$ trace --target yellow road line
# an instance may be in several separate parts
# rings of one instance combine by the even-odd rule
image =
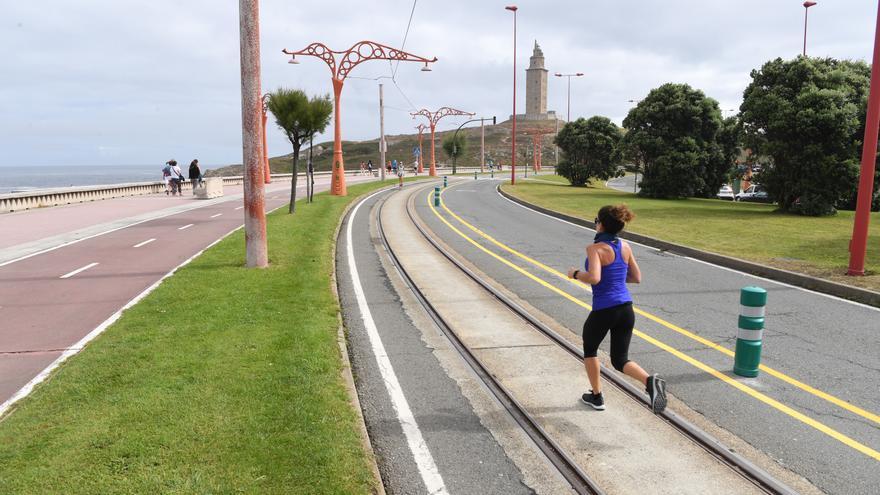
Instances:
[[[876,423],[880,425],[880,416],[827,393],[817,389],[775,369],[761,364],[758,368],[768,374],[800,389],[846,410]],[[524,254],[505,245],[466,221],[449,209],[442,201],[441,207],[459,222],[500,248],[558,277],[590,290],[588,285],[568,279],[567,274],[562,273],[535,260]],[[715,350],[732,357],[736,354],[729,349],[634,306],[634,311],[638,314],[676,332]]]
[[[780,411],[866,455],[880,461],[880,452],[871,448],[784,404],[730,377],[702,362],[634,328],[634,334],[655,346],[704,371],[756,399]],[[429,208],[444,224],[461,237],[482,251],[518,272],[541,285],[580,306],[590,310],[591,306],[577,298],[505,259],[483,246],[453,225],[440,214],[432,204],[433,191],[429,191],[427,198]],[[441,206],[446,208],[441,198]]]

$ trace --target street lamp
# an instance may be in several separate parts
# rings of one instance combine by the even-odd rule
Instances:
[[[803,3],[803,7],[805,8],[804,33],[803,48],[803,56],[806,56],[806,47],[807,27],[808,9],[813,6],[817,5],[817,2],[808,0]]]
[[[516,5],[506,6],[505,9],[513,12],[513,109],[512,120],[511,143],[512,150],[511,157],[511,185],[515,185],[515,181],[516,141],[516,13],[518,9]]]
[[[457,146],[457,133],[467,124],[473,122],[480,121],[481,125],[481,173],[484,172],[485,140],[484,142],[484,122],[490,120],[496,125],[496,117],[494,116],[490,119],[485,117],[468,120],[461,124],[456,130],[452,138],[454,154],[453,159],[453,176],[456,172]]]
[[[572,77],[579,77],[585,75],[579,72],[577,73],[571,73],[567,74],[557,73],[553,74],[557,77],[566,77],[568,81],[568,87],[567,108],[567,122],[570,122],[570,85]]]
[[[861,276],[865,274],[865,262],[870,214],[873,195],[873,185],[878,138],[878,127],[880,127],[880,36],[880,5],[878,5],[871,78],[864,133],[860,175],[852,239],[850,243],[850,258],[847,275]]]
[[[452,115],[461,115],[472,116],[476,114],[466,112],[448,107],[442,107],[435,112],[431,112],[426,109],[422,109],[417,112],[411,114],[414,119],[417,116],[422,116],[428,119],[431,133],[431,162],[429,172],[429,176],[436,177],[435,144],[435,130],[437,122],[444,117]]]
[[[341,138],[340,107],[340,97],[344,81],[352,69],[357,65],[367,60],[389,60],[421,62],[425,64],[422,70],[429,69],[428,64],[438,61],[436,57],[429,59],[422,57],[371,41],[360,41],[344,52],[331,50],[325,45],[321,43],[312,43],[300,51],[292,52],[285,49],[281,52],[291,56],[289,64],[299,64],[295,55],[305,55],[317,57],[324,61],[330,69],[334,95],[334,154],[331,181],[331,194],[343,196],[347,194],[345,182]]]

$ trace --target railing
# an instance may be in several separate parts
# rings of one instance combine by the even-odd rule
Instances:
[[[111,185],[82,186],[46,189],[41,189],[5,194],[0,194],[0,213],[5,213],[31,209],[102,200],[123,197],[159,194],[165,191],[165,184],[162,180],[153,182],[142,182]],[[225,186],[242,185],[244,180],[242,176],[221,177]],[[272,179],[291,178],[293,174],[271,174]],[[437,171],[441,174],[451,171],[451,167],[440,165]],[[479,167],[457,167],[459,172],[474,171]],[[187,181],[182,184],[183,190],[191,190],[191,182]],[[316,177],[330,175],[330,171],[315,172]],[[352,175],[360,174],[360,170],[347,170],[345,174]],[[299,173],[298,176],[304,177],[306,173]]]

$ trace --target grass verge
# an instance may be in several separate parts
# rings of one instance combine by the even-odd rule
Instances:
[[[361,443],[356,414],[350,405],[340,373],[341,363],[336,340],[338,303],[331,288],[333,234],[343,210],[356,196],[383,186],[377,183],[350,186],[347,198],[318,194],[313,204],[301,204],[293,216],[280,211],[268,217],[270,268],[263,270],[244,269],[244,231],[236,232],[166,280],[78,355],[66,363],[0,422],[0,493],[369,493],[374,483]]]
[[[864,277],[849,277],[845,275],[849,257],[848,248],[853,226],[853,212],[843,211],[828,217],[807,217],[778,212],[772,204],[738,203],[711,199],[655,200],[601,186],[571,187],[564,178],[557,176],[541,176],[539,181],[519,181],[515,187],[505,184],[504,190],[531,203],[592,221],[598,208],[607,204],[628,203],[637,216],[627,230],[671,242],[874,290],[880,290],[880,248],[880,213],[872,213],[867,261],[868,275]]]

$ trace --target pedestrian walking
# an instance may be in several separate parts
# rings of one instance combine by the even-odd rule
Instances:
[[[166,163],[162,170],[163,176],[163,180],[165,185],[165,189],[166,195],[169,195],[171,191],[170,185],[171,175],[171,164],[173,160],[166,162]]]
[[[391,169],[393,173],[397,173],[398,165],[398,163],[396,159],[395,158],[392,162]]]
[[[195,195],[196,187],[202,183],[202,175],[200,169],[198,165],[198,159],[194,159],[191,163],[189,167],[188,173],[188,177],[192,185],[193,195]]]
[[[170,175],[169,180],[171,195],[174,196],[178,194],[178,193],[182,194],[182,183],[185,179],[181,170],[177,164],[176,160],[172,160],[168,162]]]
[[[587,257],[583,271],[573,268],[568,271],[568,277],[592,285],[593,308],[583,326],[584,364],[591,387],[590,391],[582,395],[581,401],[597,410],[605,410],[604,398],[601,391],[600,366],[597,356],[598,347],[610,330],[611,335],[610,354],[613,367],[629,376],[638,380],[645,386],[654,413],[661,413],[667,405],[665,381],[656,374],[649,375],[635,362],[628,359],[628,352],[634,325],[634,315],[631,296],[626,283],[641,283],[641,273],[630,246],[617,235],[634,216],[633,212],[625,205],[612,206],[608,205],[599,209],[595,222],[596,235],[593,242],[586,249]]]
[[[403,179],[405,172],[404,166],[402,162],[398,166],[397,170],[397,174],[399,181],[399,189],[402,189],[403,185]]]
[[[366,167],[365,162],[361,161],[360,164],[360,175],[362,175],[362,176],[366,174]]]
[[[415,159],[412,165],[413,175],[418,175],[418,159]]]
[[[372,159],[368,160],[367,165],[368,172],[371,177],[374,175],[373,172],[373,165],[371,160]]]

